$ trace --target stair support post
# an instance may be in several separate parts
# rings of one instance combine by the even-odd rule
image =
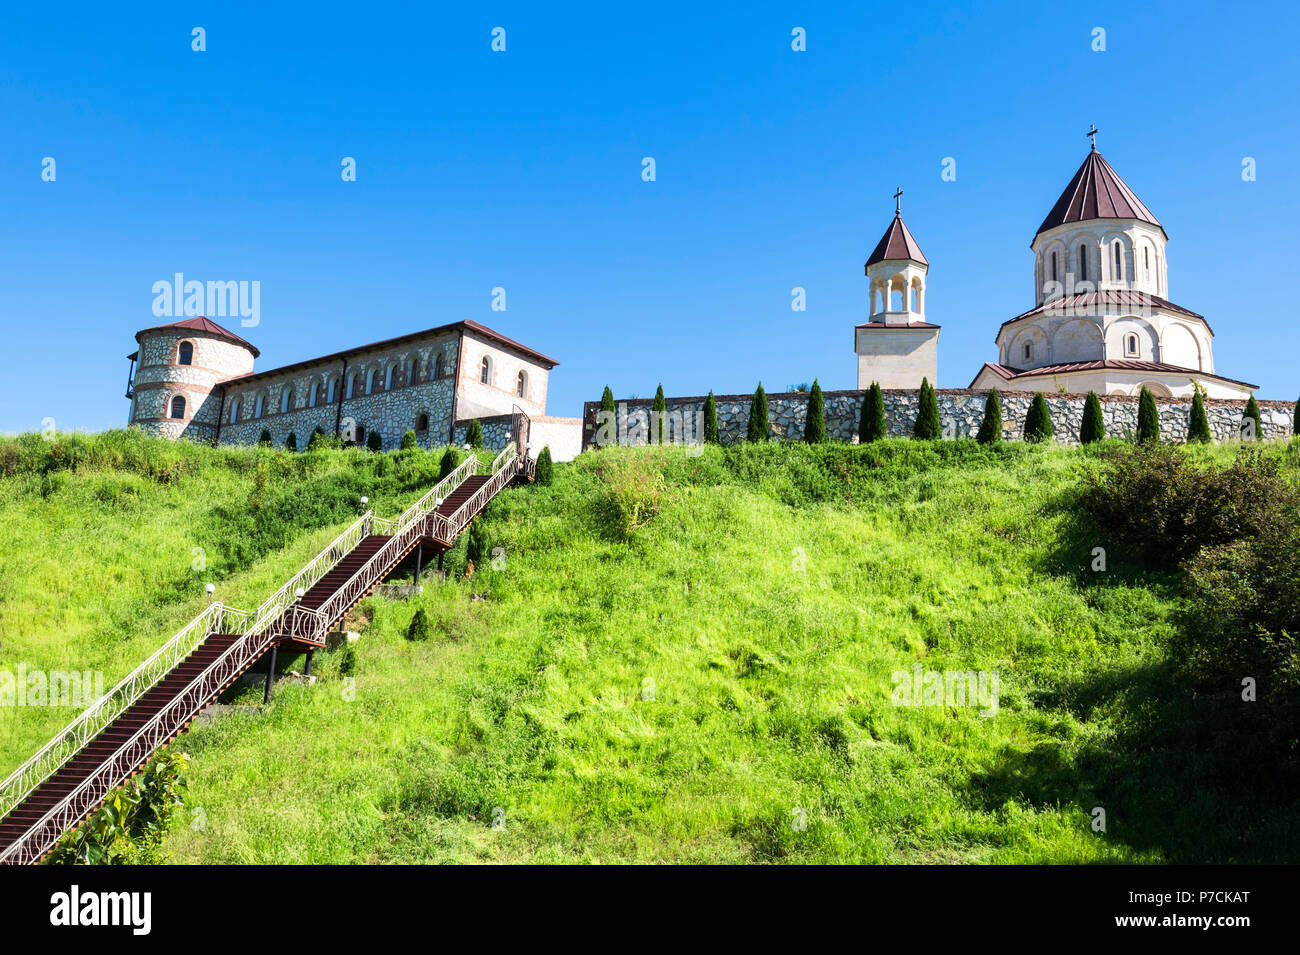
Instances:
[[[305,663],[305,676],[310,677],[314,650],[308,650]]]
[[[269,704],[274,676],[277,656],[278,646],[273,644],[270,651],[266,677],[264,696],[264,704]]]
[[[415,560],[415,565],[414,584],[418,589],[422,560],[422,554],[423,544],[422,541],[417,545]]]

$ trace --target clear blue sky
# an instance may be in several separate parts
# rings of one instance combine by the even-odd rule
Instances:
[[[1262,384],[1261,397],[1295,399],[1300,336],[1288,283],[1298,261],[1296,8],[1260,3],[1219,12],[1182,3],[952,5],[751,3],[725,9],[658,3],[562,12],[534,3],[448,8],[308,5],[9,5],[0,49],[0,313],[7,353],[0,379],[0,431],[34,430],[48,416],[63,430],[124,424],[124,383],[135,330],[153,324],[151,285],[180,271],[188,278],[261,282],[261,326],[246,330],[266,368],[445,322],[472,317],[557,358],[548,410],[572,416],[608,382],[618,396],[749,391],[760,378],[771,391],[818,376],[824,389],[855,387],[852,326],[866,317],[865,258],[891,219],[894,187],[904,186],[904,215],[930,261],[927,318],[942,324],[938,383],[961,388],[991,358],[998,323],[1032,305],[1031,236],[1087,151],[1086,127],[1099,125],[1098,147],[1167,227],[1171,299],[1210,318],[1218,372]],[[790,311],[791,287],[807,288],[808,311]],[[358,181],[341,181],[341,157],[356,157]],[[657,182],[641,181],[641,157],[657,159]],[[1258,181],[1241,181],[1242,157],[1257,158]],[[190,51],[193,26],[206,28],[207,52]],[[957,182],[940,181],[942,158],[957,159]],[[790,50],[793,27],[807,29],[807,53]],[[490,51],[494,26],[506,28],[507,52]],[[56,158],[57,182],[40,181],[44,156]],[[507,312],[490,310],[494,286],[507,289]],[[1106,53],[1090,49],[1095,26],[1106,28]]]

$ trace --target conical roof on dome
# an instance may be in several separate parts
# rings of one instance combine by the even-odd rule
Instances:
[[[199,316],[145,329],[137,333],[135,337],[139,342],[140,336],[148,332],[173,328],[186,329],[202,332],[231,341],[248,349],[255,358],[260,356],[259,350],[249,342],[208,318],[203,316]]]
[[[1035,235],[1064,224],[1095,219],[1135,219],[1149,223],[1164,231],[1159,221],[1095,148],[1088,155],[1054,205]]]
[[[897,212],[889,227],[866,262],[867,266],[886,260],[912,260],[928,266],[928,262],[916,241],[903,221],[900,214]]]

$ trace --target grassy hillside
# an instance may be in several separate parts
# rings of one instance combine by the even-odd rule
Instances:
[[[419,496],[436,473],[436,459],[422,452],[373,455],[361,450],[324,450],[298,455],[267,449],[224,449],[145,438],[137,432],[121,431],[92,436],[62,434],[50,441],[35,435],[0,440],[0,617],[0,670],[100,670],[107,690],[204,608],[206,582],[217,585],[216,596],[228,605],[252,610],[359,514],[362,494],[386,517]],[[80,711],[47,706],[0,708],[0,779],[7,775]]]
[[[464,542],[448,558],[454,578],[405,603],[369,598],[357,611],[356,671],[345,677],[340,652],[316,660],[317,684],[280,686],[270,707],[228,714],[173,743],[191,754],[192,824],[176,826],[166,844],[176,862],[698,861],[1027,862],[1285,861],[1297,858],[1300,822],[1292,797],[1225,772],[1208,727],[1169,678],[1168,648],[1181,598],[1172,578],[1113,564],[1105,576],[1089,572],[1091,541],[1079,538],[1070,501],[1081,477],[1100,467],[1097,450],[890,441],[868,447],[744,446],[689,456],[680,449],[608,449],[556,468],[555,486],[510,489],[480,521],[486,545],[504,550],[463,581]],[[416,495],[437,459],[422,453],[224,451],[111,436],[155,464],[91,461],[54,473],[19,464],[2,482],[4,515],[22,532],[3,544],[0,668],[22,659],[95,658],[123,673],[202,605],[201,578],[189,570],[191,547],[204,546],[234,605],[255,604],[350,518],[363,492],[390,514]],[[893,706],[891,674],[918,664],[929,670],[999,671],[999,711],[986,718],[973,706]],[[43,740],[32,711],[14,711],[21,727],[3,750],[12,766]],[[417,608],[433,619],[433,639],[411,643],[404,634]],[[49,588],[11,569],[40,559],[44,575],[63,573]],[[1231,448],[1187,449],[1201,463],[1229,461]],[[1106,809],[1107,833],[1090,831],[1091,812]],[[141,607],[153,618],[148,628],[128,624]],[[261,703],[252,688],[229,702]]]

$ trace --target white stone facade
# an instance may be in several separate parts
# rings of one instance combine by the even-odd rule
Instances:
[[[195,329],[149,329],[141,333],[132,383],[132,401],[129,421],[131,425],[158,436],[210,441],[215,438],[219,413],[220,382],[252,372],[254,356],[247,348],[221,337]],[[182,348],[189,345],[188,355],[182,356]],[[182,357],[189,357],[188,364],[182,364]]]

